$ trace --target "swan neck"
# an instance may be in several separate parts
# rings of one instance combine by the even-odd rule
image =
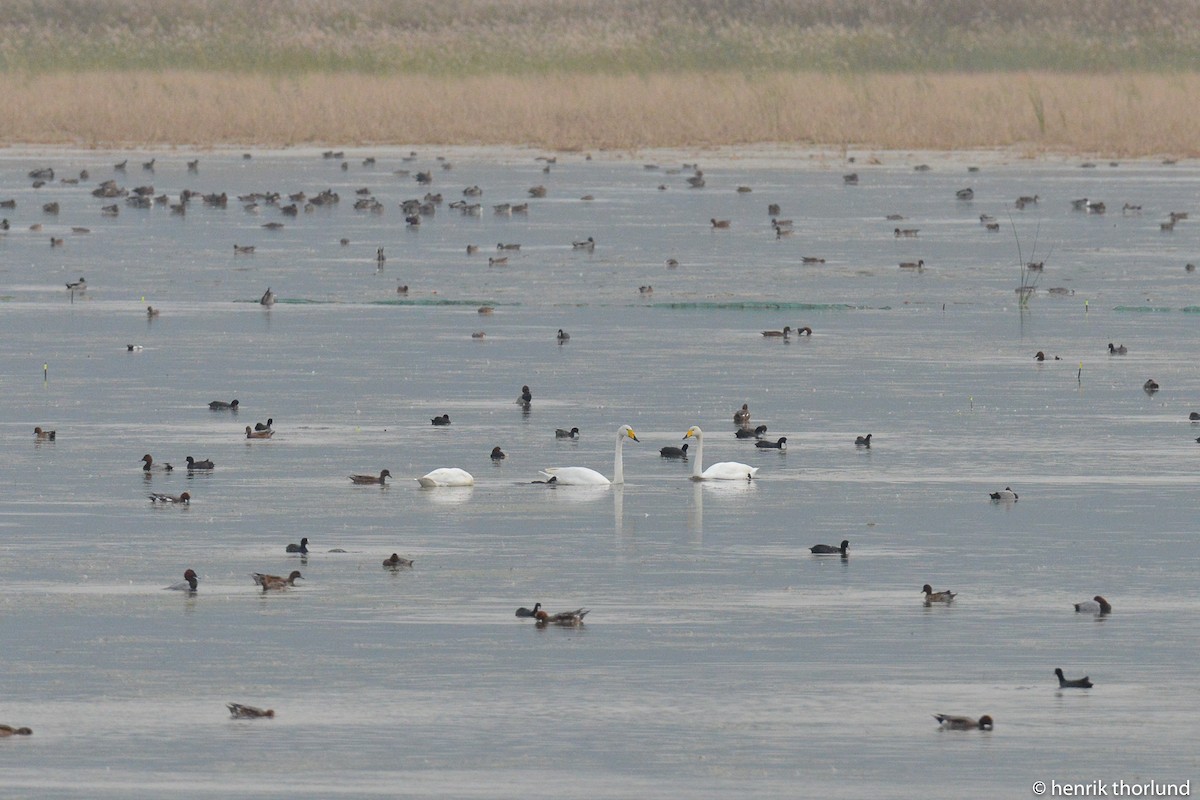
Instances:
[[[693,478],[701,478],[703,467],[703,443],[702,434],[697,433],[694,437],[696,441],[696,448],[695,459],[693,463]]]
[[[624,434],[619,432],[616,438],[614,462],[614,476],[612,482],[614,484],[623,484],[623,464],[622,449]]]

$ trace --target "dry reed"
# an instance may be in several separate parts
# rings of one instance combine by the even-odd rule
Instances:
[[[301,75],[293,78],[189,72],[120,72],[26,75],[6,85],[6,105],[23,113],[0,116],[0,142],[41,143],[92,147],[169,144],[183,146],[337,144],[527,145],[566,150],[782,143],[904,149],[1018,148],[1032,152],[1067,151],[1126,157],[1165,154],[1181,157],[1200,154],[1194,131],[1200,128],[1200,107],[1190,100],[1200,93],[1200,74],[1070,75],[1041,73],[881,75],[678,73],[642,76],[576,75],[442,77],[390,77],[346,73]]]

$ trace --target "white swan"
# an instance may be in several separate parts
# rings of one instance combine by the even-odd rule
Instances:
[[[692,475],[692,480],[750,480],[754,477],[759,468],[738,462],[719,462],[702,471],[703,457],[703,432],[698,426],[691,426],[683,438],[695,438],[697,446]]]
[[[457,487],[474,485],[474,477],[468,472],[459,468],[438,468],[417,479],[421,487]]]
[[[548,482],[552,481],[557,484],[564,485],[595,485],[624,484],[623,471],[622,446],[626,439],[639,440],[630,425],[623,425],[617,430],[616,437],[614,468],[614,477],[611,481],[600,473],[589,468],[581,467],[554,467],[541,470],[539,474]]]

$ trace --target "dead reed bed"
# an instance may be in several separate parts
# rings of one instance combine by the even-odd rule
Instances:
[[[1019,148],[1030,152],[1063,151],[1125,157],[1160,155],[1199,156],[1200,73],[1073,74],[1043,73],[832,74],[803,72],[675,72],[649,75],[561,74],[466,76],[391,76],[341,72],[290,77],[187,71],[122,71],[8,75],[5,105],[22,113],[0,115],[0,142],[57,144],[88,147],[179,145],[184,146],[337,144],[525,145],[565,150],[712,146],[765,143],[895,149]]]

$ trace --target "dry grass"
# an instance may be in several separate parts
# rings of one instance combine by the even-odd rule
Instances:
[[[0,72],[74,72],[123,69],[229,71],[292,75],[302,72],[354,71],[375,74],[479,75],[506,74],[755,70],[876,72],[1032,70],[1191,70],[1200,62],[1200,0],[906,0],[902,3],[868,0],[410,0],[5,0],[0,39]]]
[[[282,78],[189,72],[149,73],[127,72],[27,75],[6,85],[6,105],[24,112],[0,116],[0,142],[87,146],[174,145],[423,144],[468,145],[519,144],[559,149],[709,146],[766,142],[903,149],[1023,148],[1032,152],[1061,150],[1124,157],[1165,154],[1181,157],[1200,154],[1194,131],[1200,129],[1200,74],[1103,76],[1046,74],[994,74],[872,75],[689,73],[644,76],[570,75],[465,77],[390,77],[341,73]]]

